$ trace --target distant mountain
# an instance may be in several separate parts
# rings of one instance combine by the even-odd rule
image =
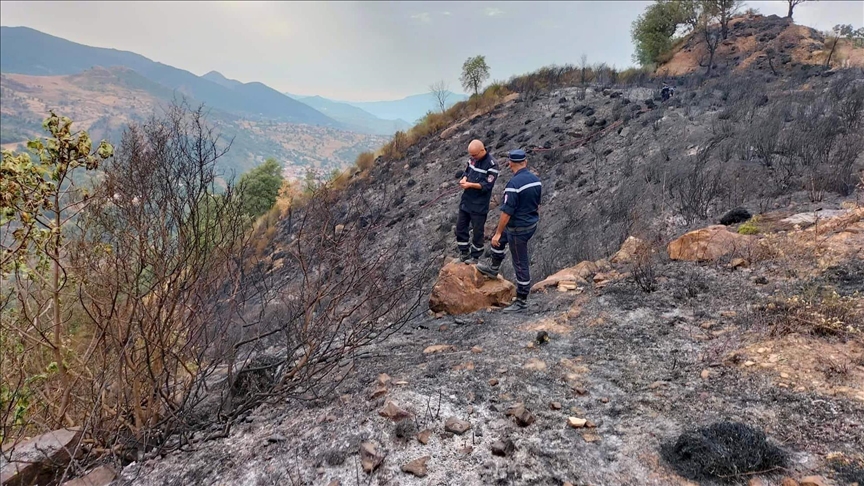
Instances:
[[[236,80],[226,78],[220,73],[216,71],[211,71],[200,77],[221,85],[225,87],[233,89],[244,84]]]
[[[364,110],[374,115],[379,118],[391,120],[399,119],[406,120],[413,125],[429,111],[436,111],[440,109],[436,97],[431,93],[413,95],[402,99],[389,101],[359,102],[346,102],[346,103]],[[450,93],[446,104],[450,106],[460,101],[468,99],[467,95],[454,93]]]
[[[74,128],[88,130],[95,141],[104,138],[117,143],[124,128],[130,123],[145,121],[152,114],[158,114],[172,102],[175,92],[126,67],[95,68],[79,73],[62,76],[38,76],[0,73],[0,92],[2,96],[0,107],[0,142],[4,149],[18,150],[30,138],[47,136],[40,125],[50,110],[69,117],[75,122]],[[249,119],[211,107],[206,119],[221,135],[223,142],[233,141],[231,148],[218,164],[221,171],[241,173],[261,163],[266,157],[274,157],[284,165],[286,176],[303,177],[306,167],[312,167],[325,171],[350,165],[359,153],[376,149],[387,141],[387,137],[323,126],[285,122],[269,119]],[[189,99],[193,107],[199,100]]]
[[[400,130],[405,130],[413,126],[403,119],[391,120],[384,120],[360,108],[344,103],[334,101],[318,96],[310,96],[308,97],[298,97],[297,100],[312,107],[331,118],[343,123],[350,128],[362,132],[383,135],[391,135]]]
[[[97,66],[107,67],[122,66],[133,70],[148,79],[204,103],[209,107],[248,117],[258,117],[290,122],[342,128],[340,123],[312,108],[260,83],[242,83],[224,78],[221,74],[211,72],[205,77],[200,77],[190,72],[150,60],[143,56],[131,52],[86,46],[24,27],[0,27],[0,72],[43,76],[76,74]]]

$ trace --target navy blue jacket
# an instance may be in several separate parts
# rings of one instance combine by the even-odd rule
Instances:
[[[488,213],[492,190],[499,174],[499,167],[492,156],[488,152],[485,156],[473,163],[469,160],[463,175],[468,182],[481,184],[481,189],[465,189],[462,195],[460,205],[461,210],[474,214],[484,214]]]
[[[524,167],[513,175],[506,187],[504,194],[504,200],[501,207],[501,211],[511,216],[507,228],[527,228],[539,222],[539,215],[538,211],[542,193],[542,187],[539,178]]]

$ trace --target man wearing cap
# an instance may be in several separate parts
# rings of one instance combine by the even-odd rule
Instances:
[[[457,245],[460,255],[460,260],[469,264],[474,263],[481,257],[484,249],[484,228],[487,218],[492,190],[499,173],[499,168],[492,156],[488,153],[480,140],[472,140],[468,146],[469,160],[460,180],[459,184],[463,191],[459,208],[459,213],[455,233]],[[473,236],[469,244],[469,226],[473,231]]]
[[[511,305],[504,309],[505,312],[517,312],[527,309],[527,300],[531,284],[529,265],[528,242],[535,233],[539,219],[539,208],[542,192],[542,187],[539,178],[527,169],[527,156],[523,150],[513,150],[508,153],[509,167],[513,174],[505,189],[503,202],[501,206],[501,217],[491,244],[491,265],[483,263],[477,265],[478,271],[490,278],[497,278],[501,264],[505,256],[505,247],[509,245],[517,282],[517,298]]]

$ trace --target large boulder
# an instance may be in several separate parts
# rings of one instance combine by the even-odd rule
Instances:
[[[81,430],[76,428],[52,431],[17,444],[5,451],[3,457],[0,461],[0,485],[16,485],[47,484],[53,480],[56,472],[69,464],[81,440]]]
[[[515,296],[515,286],[500,276],[496,279],[488,279],[479,272],[474,265],[469,265],[459,262],[450,262],[443,267],[439,273],[438,279],[432,290],[428,307],[434,312],[445,312],[451,315],[465,314],[495,306],[504,306],[509,304]]]
[[[713,261],[732,253],[744,251],[755,241],[754,237],[731,232],[724,225],[714,225],[687,233],[667,245],[668,256],[673,260],[698,261]]]
[[[629,236],[622,245],[618,252],[617,252],[609,259],[610,263],[617,264],[625,264],[632,263],[640,254],[642,252],[650,250],[647,244],[642,240],[633,236]]]

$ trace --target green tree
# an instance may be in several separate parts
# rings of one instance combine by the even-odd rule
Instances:
[[[479,55],[474,57],[469,57],[463,64],[460,80],[464,89],[471,91],[476,95],[479,94],[479,89],[488,78],[490,69],[485,60],[485,56]]]
[[[264,214],[272,208],[275,203],[284,180],[281,166],[274,158],[268,158],[263,164],[256,167],[243,175],[240,180],[240,187],[242,191],[244,211],[247,216],[255,218]]]
[[[52,110],[42,126],[52,137],[46,140],[33,139],[26,145],[37,160],[32,160],[29,154],[3,151],[0,169],[0,232],[2,243],[0,262],[0,278],[5,282],[1,306],[6,307],[13,292],[19,302],[16,315],[38,331],[40,347],[53,353],[51,368],[59,372],[61,391],[57,419],[57,423],[69,422],[67,415],[72,389],[65,358],[67,317],[62,312],[61,295],[67,284],[67,273],[64,267],[67,252],[64,230],[88,203],[88,194],[76,187],[74,174],[82,170],[95,170],[100,162],[112,156],[114,148],[103,140],[94,151],[87,131],[73,132],[71,118],[56,115]]]
[[[658,63],[662,55],[670,51],[674,42],[674,37],[680,25],[694,25],[693,18],[697,16],[694,9],[696,3],[687,1],[659,0],[651,5],[631,24],[631,36],[635,46],[634,60],[643,66],[653,65]]]

